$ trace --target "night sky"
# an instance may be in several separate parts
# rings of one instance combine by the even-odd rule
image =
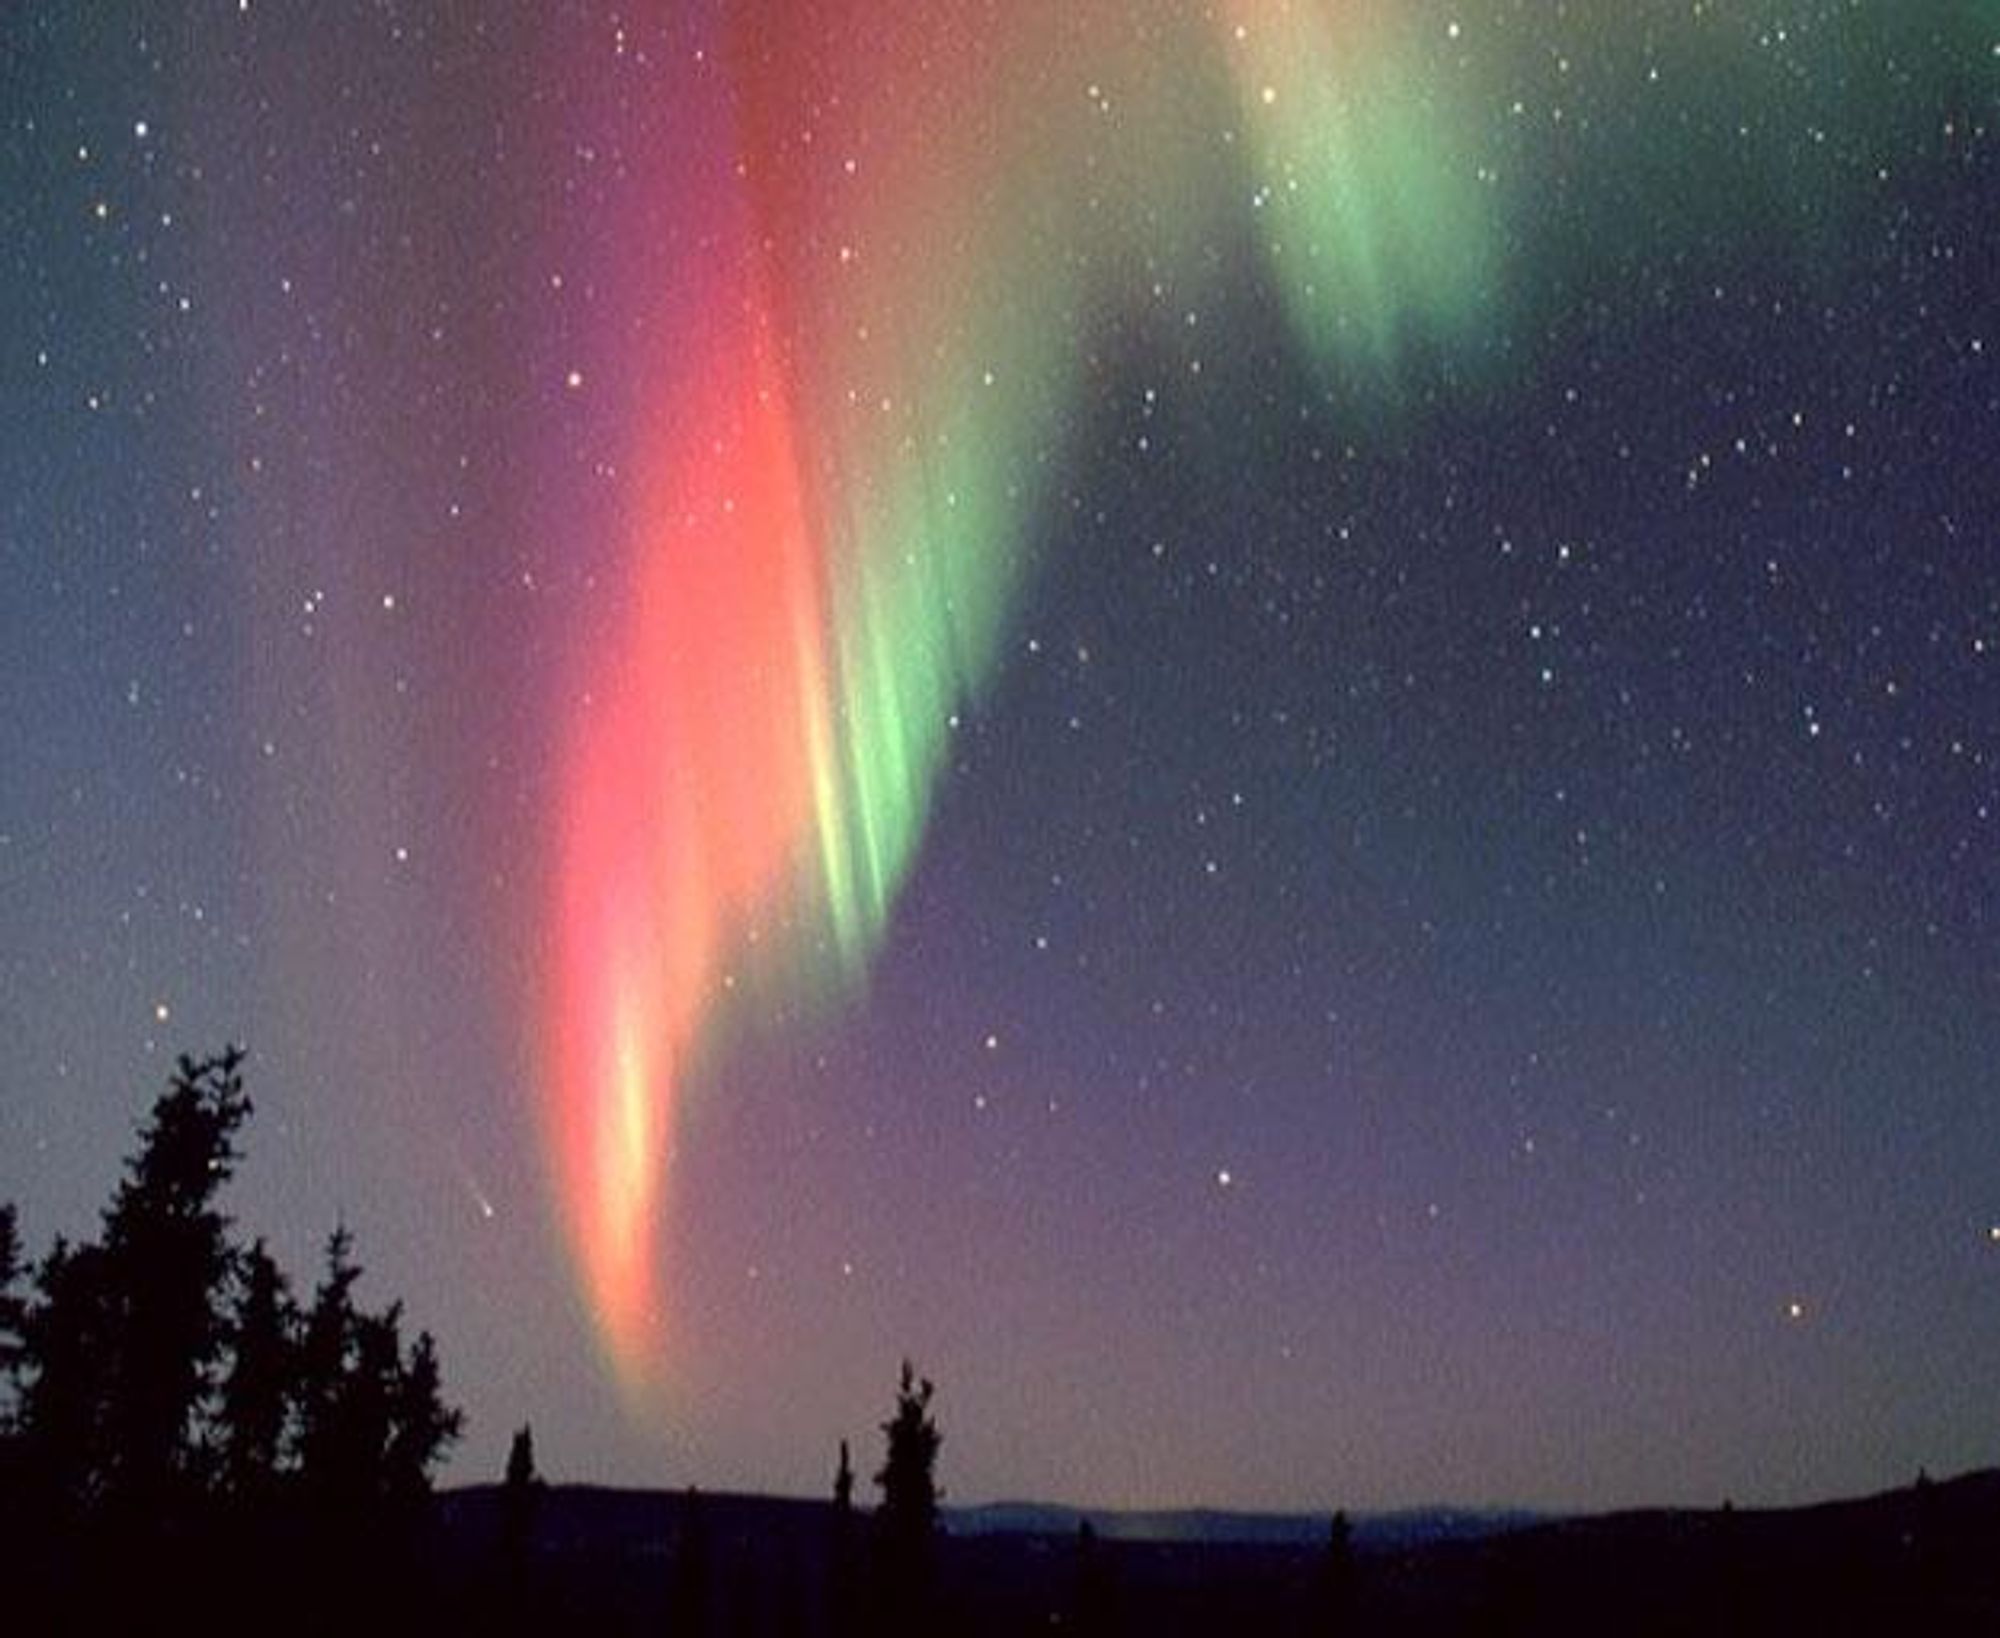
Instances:
[[[255,1113],[231,1207],[307,1283],[336,1220],[354,1229],[368,1295],[432,1329],[471,1430],[447,1477],[492,1478],[523,1419],[551,1477],[823,1493],[841,1435],[869,1459],[904,1354],[935,1378],[952,1497],[1296,1507],[1804,1500],[2000,1458],[2000,7],[1988,0],[1089,0],[413,4],[24,2],[0,14],[0,1166],[30,1246],[89,1230],[176,1055],[246,1041]]]

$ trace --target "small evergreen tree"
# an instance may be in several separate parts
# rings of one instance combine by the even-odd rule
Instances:
[[[882,1601],[882,1623],[891,1634],[928,1632],[933,1629],[931,1551],[941,1493],[935,1479],[935,1463],[943,1439],[929,1411],[935,1388],[931,1380],[918,1378],[909,1360],[903,1361],[895,1412],[881,1427],[886,1443],[885,1463],[875,1476],[883,1500],[876,1516],[881,1574],[877,1589]]]
[[[505,1488],[510,1492],[528,1492],[540,1483],[536,1467],[531,1424],[524,1424],[512,1437],[504,1474]]]
[[[884,1464],[874,1478],[883,1495],[879,1518],[887,1537],[905,1547],[919,1548],[928,1543],[935,1526],[941,1492],[935,1481],[935,1465],[943,1439],[929,1411],[935,1389],[930,1379],[918,1379],[909,1360],[902,1363],[895,1413],[881,1427],[887,1444]]]
[[[535,1527],[544,1485],[537,1470],[531,1426],[525,1424],[514,1432],[510,1443],[498,1503],[497,1576],[493,1584],[498,1601],[490,1627],[501,1633],[540,1632],[544,1627],[534,1566]]]
[[[527,1557],[542,1486],[536,1467],[531,1426],[524,1424],[512,1437],[507,1458],[500,1502],[500,1532],[502,1555],[517,1570]]]
[[[834,1481],[834,1505],[837,1517],[844,1521],[852,1516],[854,1478],[848,1441],[844,1438],[839,1441],[837,1468]]]
[[[428,1331],[420,1332],[396,1378],[392,1395],[390,1427],[385,1454],[385,1484],[390,1496],[409,1503],[429,1493],[433,1467],[462,1435],[465,1417],[460,1409],[445,1405],[434,1339]],[[532,1438],[527,1439],[524,1453],[531,1479],[533,1469]]]
[[[855,1479],[848,1441],[843,1437],[839,1442],[833,1494],[826,1588],[826,1629],[836,1638],[848,1638],[858,1628],[859,1577],[858,1573],[853,1498]]]

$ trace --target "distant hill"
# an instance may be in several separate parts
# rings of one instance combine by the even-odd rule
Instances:
[[[1107,1542],[1318,1548],[1326,1542],[1331,1513],[1263,1513],[1208,1509],[1154,1510],[1083,1509],[1060,1504],[1013,1501],[942,1509],[942,1527],[950,1537],[1027,1536],[1073,1538],[1085,1521]],[[684,1492],[562,1484],[547,1488],[541,1532],[551,1541],[641,1545],[660,1542],[684,1500]],[[1552,1516],[1528,1511],[1437,1507],[1350,1515],[1354,1543],[1360,1551],[1402,1550],[1439,1542],[1475,1540],[1548,1522]],[[702,1502],[712,1528],[727,1534],[758,1528],[782,1537],[817,1526],[829,1504],[820,1501],[725,1492],[703,1493]],[[439,1499],[447,1520],[472,1528],[493,1505],[499,1487],[479,1484],[447,1491]]]
[[[1100,1510],[1027,1502],[1002,1502],[944,1510],[946,1528],[953,1535],[1021,1534],[1070,1537],[1086,1522],[1106,1541],[1318,1547],[1327,1540],[1331,1514],[1240,1512],[1206,1509],[1164,1510]],[[1435,1507],[1349,1515],[1354,1544],[1361,1551],[1399,1550],[1434,1542],[1477,1539],[1549,1521],[1550,1515],[1522,1510],[1483,1510]]]

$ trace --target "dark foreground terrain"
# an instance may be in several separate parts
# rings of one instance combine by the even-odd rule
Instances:
[[[938,1544],[925,1630],[978,1637],[1059,1631],[1098,1634],[1354,1634],[1465,1635],[2000,1634],[2000,1472],[1986,1472],[1861,1499],[1800,1509],[1638,1512],[1516,1525],[1459,1516],[1358,1523],[1346,1554],[1331,1547],[1324,1520],[1310,1534],[1294,1522],[1193,1516],[1179,1523],[1211,1539],[1127,1539],[1128,1520],[1101,1519],[1095,1531],[999,1528],[991,1517],[957,1515]],[[540,1495],[526,1552],[508,1559],[501,1492],[481,1487],[441,1497],[439,1570],[455,1605],[468,1609],[497,1574],[513,1577],[499,1624],[503,1630],[804,1635],[884,1630],[871,1581],[867,1518],[838,1522],[827,1504],[748,1497],[676,1495],[562,1487]],[[1058,1515],[1027,1509],[1019,1521],[1032,1527]],[[1430,1528],[1445,1539],[1408,1540]]]
[[[118,1537],[49,1530],[17,1516],[0,1553],[0,1635],[79,1632],[575,1634],[705,1638],[999,1638],[1003,1635],[1408,1635],[1412,1638],[1597,1635],[2000,1635],[2000,1471],[1803,1509],[1635,1512],[1555,1521],[1457,1514],[1362,1518],[1343,1540],[1322,1521],[1203,1515],[1092,1518],[1036,1507],[949,1513],[923,1567],[897,1566],[866,1514],[802,1500],[571,1487],[475,1487],[434,1497],[420,1513],[330,1532],[293,1513]]]

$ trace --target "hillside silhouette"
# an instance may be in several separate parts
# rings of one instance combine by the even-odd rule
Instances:
[[[986,1638],[1056,1631],[1120,1634],[1315,1635],[1637,1635],[1642,1638],[1767,1634],[1988,1634],[2000,1629],[2000,1469],[1847,1500],[1787,1509],[1647,1510],[1535,1521],[1450,1510],[1356,1518],[1345,1584],[1329,1585],[1329,1521],[1323,1516],[1093,1513],[1026,1504],[942,1513],[937,1541],[936,1632]],[[675,1556],[687,1550],[684,1493],[552,1484],[543,1497],[533,1544],[535,1603],[530,1631],[677,1632],[670,1610]],[[820,1635],[845,1630],[837,1623],[832,1502],[718,1493],[700,1497],[709,1599],[699,1634]],[[504,1486],[479,1484],[437,1498],[444,1575],[458,1600],[472,1601],[503,1531]]]

